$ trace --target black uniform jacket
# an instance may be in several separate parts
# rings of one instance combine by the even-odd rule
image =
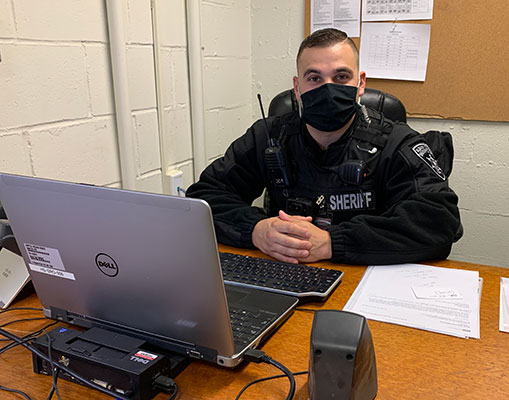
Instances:
[[[323,151],[312,138],[296,112],[267,119],[270,137],[278,138],[286,154],[288,174],[295,179],[287,187],[276,187],[266,163],[265,151],[268,146],[268,135],[263,120],[256,121],[246,133],[231,144],[223,157],[215,161],[204,170],[198,182],[188,187],[187,196],[204,199],[211,205],[218,242],[239,247],[253,248],[252,233],[255,224],[262,219],[277,215],[279,209],[292,213],[313,214],[315,223],[330,233],[332,248],[332,261],[351,264],[390,264],[445,258],[449,255],[452,243],[461,237],[462,232],[456,194],[448,187],[447,178],[425,141],[424,137],[404,124],[384,120],[383,116],[369,109],[370,119],[358,112],[350,129],[336,142]],[[362,182],[353,182],[342,167],[346,164],[363,165]],[[267,188],[269,203],[265,208],[251,206],[252,202]],[[405,140],[394,141],[388,140],[396,136]]]

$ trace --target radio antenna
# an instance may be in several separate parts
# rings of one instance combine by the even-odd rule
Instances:
[[[263,119],[266,131],[267,139],[270,146],[274,145],[273,144],[273,140],[271,139],[268,126],[264,111],[262,103],[261,95],[258,92],[257,97],[258,99],[261,112],[262,118]]]

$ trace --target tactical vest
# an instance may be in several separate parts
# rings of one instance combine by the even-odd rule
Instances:
[[[271,135],[278,135],[282,131],[286,132],[287,137],[282,140],[292,169],[291,173],[295,175],[295,183],[289,187],[278,187],[268,184],[268,194],[265,198],[265,208],[272,215],[276,215],[280,209],[292,215],[312,216],[315,224],[324,229],[331,224],[338,224],[360,214],[381,214],[384,210],[382,188],[380,183],[377,184],[376,172],[383,150],[394,127],[393,121],[384,119],[383,115],[372,109],[365,109],[368,113],[363,115],[359,112],[354,123],[355,128],[345,139],[345,145],[338,151],[337,158],[331,164],[323,165],[305,144],[301,132],[301,126],[293,126],[283,127],[280,119],[276,118],[271,129]],[[360,182],[354,184],[346,182],[340,171],[345,163],[363,165],[363,175]],[[414,132],[407,125],[403,125],[408,132]]]

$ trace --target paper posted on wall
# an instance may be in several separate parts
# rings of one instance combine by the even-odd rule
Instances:
[[[482,288],[482,281],[479,277],[478,271],[471,271],[437,267],[415,264],[399,264],[401,265],[369,266],[359,284],[343,310],[360,314],[369,319],[397,324],[465,338],[480,338],[479,307]]]
[[[509,332],[509,278],[501,278],[500,289],[500,299],[499,322],[499,330],[505,332]]]

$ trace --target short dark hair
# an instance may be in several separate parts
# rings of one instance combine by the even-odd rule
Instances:
[[[344,32],[340,30],[333,28],[326,28],[315,31],[303,40],[299,48],[298,53],[296,58],[297,66],[298,68],[298,62],[300,57],[303,50],[307,48],[318,47],[326,47],[345,42],[349,44],[353,49],[358,60],[359,51],[357,47],[350,37]]]

